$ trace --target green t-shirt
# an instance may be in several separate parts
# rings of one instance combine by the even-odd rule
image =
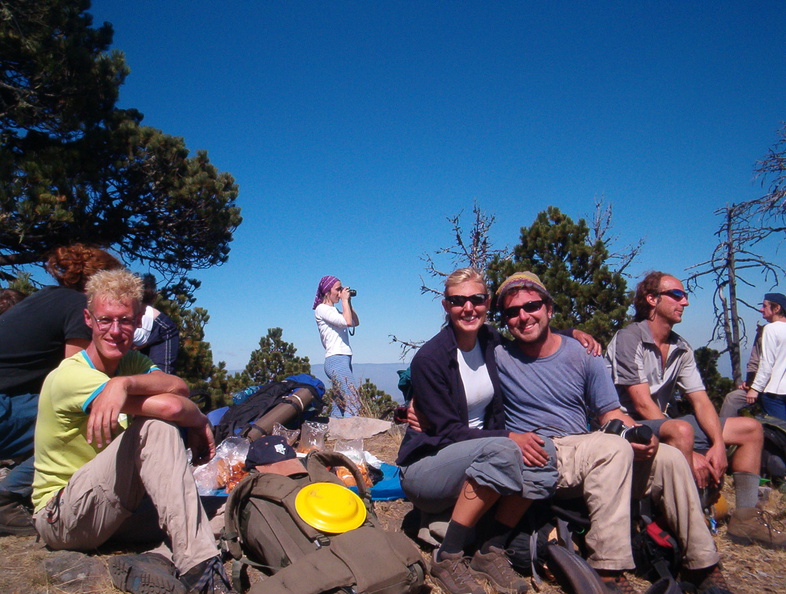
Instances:
[[[53,494],[65,486],[72,475],[101,451],[93,444],[87,443],[86,434],[89,406],[110,379],[106,374],[96,369],[84,350],[66,359],[46,377],[40,394],[35,434],[35,473],[32,498],[36,513],[44,507]],[[144,374],[157,369],[150,359],[137,351],[129,351],[120,361],[116,375],[123,376]]]

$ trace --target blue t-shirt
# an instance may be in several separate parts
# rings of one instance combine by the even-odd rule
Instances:
[[[516,432],[535,432],[543,436],[552,437],[586,433],[589,419],[620,407],[617,394],[603,358],[590,356],[578,341],[562,337],[561,345],[554,354],[541,358],[535,358],[524,355],[513,342],[507,341],[495,348],[495,357],[503,393],[507,429]]]

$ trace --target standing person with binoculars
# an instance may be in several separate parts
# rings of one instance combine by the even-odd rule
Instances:
[[[340,280],[333,276],[325,276],[320,280],[312,308],[314,312],[322,343],[326,351],[324,366],[325,372],[332,383],[341,392],[341,398],[333,400],[342,417],[347,413],[353,415],[358,413],[360,405],[358,389],[359,385],[353,374],[352,365],[352,350],[349,343],[349,329],[359,325],[359,319],[351,304],[351,297],[356,296],[356,291],[342,285]],[[335,306],[340,300],[341,311]]]

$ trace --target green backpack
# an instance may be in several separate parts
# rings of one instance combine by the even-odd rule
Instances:
[[[420,552],[403,533],[386,531],[379,526],[365,481],[354,463],[342,454],[333,452],[311,452],[304,461],[307,475],[291,477],[268,473],[251,472],[230,492],[225,511],[225,526],[222,536],[223,546],[233,557],[233,584],[236,590],[244,593],[249,589],[248,566],[254,567],[268,576],[251,588],[251,594],[314,594],[337,592],[396,594],[416,591],[424,584],[426,567]],[[356,479],[360,496],[367,510],[365,522],[358,528],[339,534],[327,534],[302,521],[296,510],[295,500],[299,491],[307,485],[318,481],[344,485],[327,467],[345,466]]]

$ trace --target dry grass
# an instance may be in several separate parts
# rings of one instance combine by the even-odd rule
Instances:
[[[719,527],[714,539],[721,556],[724,574],[731,589],[740,594],[757,594],[763,592],[786,592],[786,550],[774,551],[756,545],[746,546],[735,545],[725,537],[726,529],[725,523]],[[377,504],[378,515],[387,529],[399,530],[404,516],[411,508],[411,504],[403,501],[385,503],[381,502]],[[384,461],[391,462],[395,459],[399,443],[387,434],[365,441],[366,449]],[[776,520],[786,523],[786,496],[773,489],[766,507]],[[731,481],[727,480],[723,492],[732,510],[734,506],[734,494]],[[554,583],[544,583],[539,590],[545,594],[554,594],[564,592]],[[632,577],[631,581],[640,592],[644,592],[650,586],[649,582]],[[441,593],[441,589],[428,580],[434,594]],[[424,559],[429,557],[424,553]]]
[[[725,577],[733,591],[743,594],[786,592],[786,551],[773,551],[757,546],[736,546],[725,538],[725,526],[721,526],[715,540],[723,561]],[[33,538],[2,537],[0,543],[0,594],[29,593],[61,594],[65,592],[91,592],[95,594],[107,594],[116,592],[107,576],[97,589],[78,589],[78,584],[71,584],[67,589],[49,585],[43,566],[44,561],[50,553]],[[376,509],[381,522],[387,529],[399,531],[404,517],[413,507],[406,501],[377,502]],[[386,434],[365,441],[365,448],[383,461],[391,463],[395,460],[401,436]],[[786,497],[773,489],[766,508],[780,521],[786,516]],[[545,582],[540,590],[545,594],[557,594],[563,592],[558,586]],[[732,509],[734,504],[733,490],[727,482],[724,493]],[[632,582],[643,593],[650,584],[634,578]],[[427,583],[433,594],[441,594],[441,590],[427,579]],[[106,560],[111,552],[96,553],[97,558]],[[428,553],[423,551],[424,558],[428,559]]]

